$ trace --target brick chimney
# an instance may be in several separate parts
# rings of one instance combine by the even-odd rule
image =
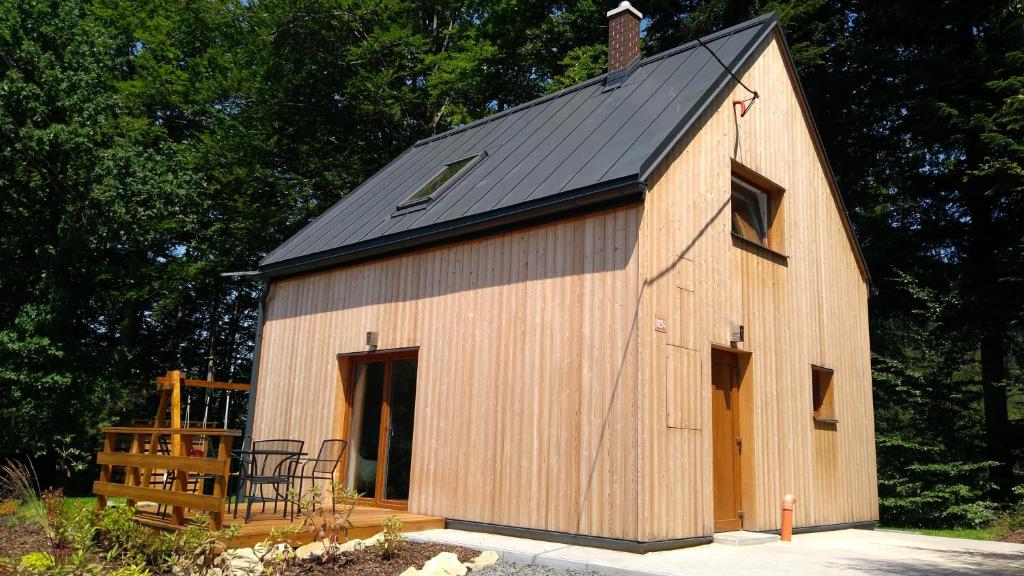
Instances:
[[[608,22],[608,72],[613,73],[628,66],[640,55],[640,23],[643,15],[627,1],[622,1],[616,8],[607,12]]]

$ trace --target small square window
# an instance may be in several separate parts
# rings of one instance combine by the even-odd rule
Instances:
[[[779,256],[784,256],[782,205],[783,189],[767,179],[746,167],[734,162],[731,183],[731,228],[733,236],[741,241],[754,244],[775,253]]]
[[[814,420],[818,422],[831,423],[837,423],[835,408],[833,377],[834,373],[831,369],[818,366],[812,366],[812,382],[813,416]]]
[[[768,194],[734,177],[732,183],[731,209],[732,213],[732,232],[738,236],[766,247],[768,246]]]

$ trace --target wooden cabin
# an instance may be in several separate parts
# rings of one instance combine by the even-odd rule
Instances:
[[[338,480],[364,493],[367,504],[445,518],[452,527],[635,550],[648,550],[707,542],[717,531],[778,531],[783,495],[796,495],[796,528],[823,529],[873,523],[878,515],[868,320],[869,277],[776,18],[757,18],[660,54],[639,59],[639,13],[625,2],[609,14],[609,73],[416,143],[270,254],[260,264],[267,288],[257,349],[252,435],[257,438],[300,437],[314,450],[324,438],[346,438],[351,444]]]

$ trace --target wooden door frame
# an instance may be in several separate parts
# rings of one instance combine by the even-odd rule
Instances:
[[[711,343],[711,355],[708,366],[712,366],[713,355],[717,352],[732,355],[735,359],[739,373],[738,382],[739,430],[744,442],[740,454],[740,500],[743,512],[740,529],[749,530],[767,529],[762,525],[762,519],[757,516],[758,500],[757,486],[755,481],[756,465],[755,404],[753,358],[752,352],[727,345],[722,345]],[[713,491],[713,466],[709,471],[709,482]],[[712,517],[709,522],[714,532],[714,512],[712,503]],[[710,395],[713,381],[709,378],[707,391]],[[712,417],[709,413],[709,421],[713,427]],[[709,450],[713,450],[709,436]]]
[[[382,479],[384,471],[383,460],[388,445],[380,440],[385,438],[387,419],[390,415],[391,375],[393,360],[418,359],[419,347],[349,353],[341,353],[337,355],[340,394],[336,395],[335,414],[341,413],[341,418],[335,418],[334,437],[350,441],[350,432],[353,415],[352,408],[354,397],[355,369],[358,364],[373,362],[385,362],[384,389],[382,393],[382,400],[378,448],[378,463],[376,473],[375,486],[378,491],[383,490]],[[408,509],[408,500],[390,500],[364,497],[357,500],[359,504],[370,506],[404,511]],[[338,473],[344,483],[355,447],[349,443],[349,454]]]

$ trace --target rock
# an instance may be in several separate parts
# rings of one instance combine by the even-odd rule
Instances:
[[[425,563],[423,569],[419,571],[419,576],[465,576],[468,570],[466,566],[460,562],[458,558],[454,553],[448,552],[442,552],[430,560]]]
[[[406,569],[406,570],[402,572],[399,576],[418,576],[419,572],[415,567],[411,566]]]
[[[353,539],[346,542],[337,546],[337,552],[350,552],[360,550],[366,547],[365,541],[358,539]]]
[[[313,556],[322,556],[327,548],[330,544],[329,540],[320,541],[315,541],[300,547],[294,551],[296,558],[300,560],[306,560]]]
[[[254,554],[265,562],[270,561],[278,562],[295,558],[296,554],[292,547],[285,543],[280,543],[273,545],[269,545],[265,542],[257,544],[253,547]]]
[[[368,538],[362,541],[365,547],[374,546],[383,538],[383,532],[379,532]]]
[[[227,551],[223,554],[222,558],[225,565],[222,569],[224,576],[255,576],[263,573],[263,564],[251,548],[240,548]]]
[[[493,551],[485,551],[464,565],[471,571],[476,571],[493,564],[497,562],[499,558],[497,553]]]

